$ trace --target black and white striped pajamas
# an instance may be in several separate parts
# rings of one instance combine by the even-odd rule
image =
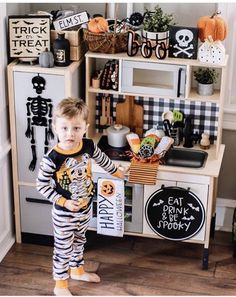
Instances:
[[[69,277],[68,272],[70,267],[81,267],[84,263],[83,253],[86,240],[85,234],[88,227],[91,215],[91,204],[94,192],[92,179],[91,166],[91,158],[105,170],[110,174],[114,174],[117,169],[113,162],[102,152],[92,140],[84,138],[78,149],[67,151],[63,151],[57,146],[50,150],[43,158],[41,162],[36,183],[37,185],[37,190],[53,204],[52,211],[52,217],[54,232],[53,272],[53,276],[55,280],[63,280]],[[77,212],[70,211],[64,207],[57,204],[58,200],[62,197],[74,200],[87,199],[87,206],[82,208]]]

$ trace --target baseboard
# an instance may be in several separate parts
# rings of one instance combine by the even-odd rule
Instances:
[[[10,236],[6,238],[0,243],[0,262],[1,262],[8,252],[12,246],[15,242],[15,238],[14,236]]]
[[[230,199],[217,198],[216,203],[216,224],[215,229],[221,231],[231,232],[232,230],[232,222],[234,210],[236,207],[236,200]]]

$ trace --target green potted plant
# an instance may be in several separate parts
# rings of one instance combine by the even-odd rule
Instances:
[[[174,15],[172,14],[167,14],[163,12],[162,8],[157,5],[152,12],[146,9],[146,11],[144,14],[142,36],[146,39],[153,40],[152,45],[156,44],[156,40],[160,41],[164,41],[166,43],[166,47],[168,45],[169,37],[169,26],[171,25],[175,25],[174,19]]]
[[[213,84],[216,83],[217,79],[219,75],[214,68],[199,68],[193,72],[194,77],[195,79],[198,83],[198,88],[197,90],[199,95],[207,96],[212,95],[214,91]]]

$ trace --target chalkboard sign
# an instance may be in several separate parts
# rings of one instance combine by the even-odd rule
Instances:
[[[151,195],[146,204],[145,209],[145,213],[146,219],[151,229],[160,236],[167,239],[179,241],[188,239],[194,236],[201,230],[205,219],[205,213],[204,208],[199,198],[189,190],[178,187],[163,187]]]

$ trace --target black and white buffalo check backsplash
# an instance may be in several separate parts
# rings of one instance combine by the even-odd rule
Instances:
[[[192,115],[194,119],[193,121],[194,127],[194,133],[198,133],[200,134],[204,132],[209,134],[211,141],[215,142],[217,138],[217,131],[219,112],[219,108],[218,104],[211,102],[195,101],[191,101],[183,99],[169,99],[135,96],[135,102],[144,106],[144,121],[143,126],[144,132],[154,127],[159,127],[157,128],[163,129],[162,118],[162,113],[169,110],[173,111],[174,110],[181,111],[185,116]],[[101,99],[104,94],[97,94],[96,99],[96,132],[103,132],[104,126],[101,126],[99,120],[102,112]],[[117,102],[121,102],[126,98],[122,95],[109,95],[111,102],[111,109],[110,113],[112,117],[114,123],[116,120],[116,106]]]

